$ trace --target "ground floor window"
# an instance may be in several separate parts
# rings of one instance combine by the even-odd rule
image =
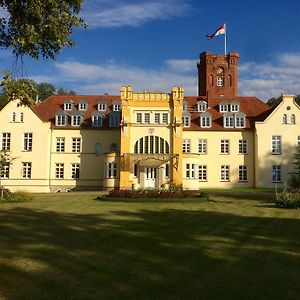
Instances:
[[[227,165],[222,165],[220,169],[220,181],[229,181],[229,166]]]
[[[207,166],[203,165],[199,165],[198,167],[199,181],[206,181],[207,179]]]
[[[0,175],[1,175],[1,179],[9,179],[9,165],[7,164],[8,165],[4,165],[2,169],[2,171]]]
[[[117,178],[117,164],[114,162],[110,162],[112,163],[107,163],[106,166],[106,178]]]
[[[239,168],[239,181],[247,181],[248,179],[248,171],[247,166],[243,165],[240,165]]]
[[[281,166],[279,165],[273,165],[272,168],[272,182],[280,182],[282,181],[282,177]]]
[[[23,162],[22,165],[22,178],[25,179],[31,179],[32,166],[31,162]]]
[[[79,179],[80,175],[80,164],[77,163],[73,163],[72,166],[72,179]]]
[[[58,179],[63,179],[64,177],[64,164],[62,163],[56,163],[55,174],[55,178]]]
[[[186,178],[189,179],[195,179],[195,164],[186,164]]]

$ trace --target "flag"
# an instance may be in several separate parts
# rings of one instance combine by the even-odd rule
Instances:
[[[224,24],[220,26],[213,34],[207,35],[205,36],[209,39],[212,39],[214,37],[221,34],[226,34],[226,28],[225,24]]]

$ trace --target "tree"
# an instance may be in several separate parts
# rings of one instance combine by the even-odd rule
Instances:
[[[270,98],[267,102],[267,104],[271,105],[269,106],[274,106],[278,105],[281,101],[282,100],[282,96],[281,96],[277,98],[272,97],[274,98]],[[300,105],[300,95],[296,95],[295,98],[296,103],[299,105]]]
[[[37,84],[37,92],[39,99],[40,100],[44,100],[50,96],[55,95],[56,91],[56,87],[53,84],[49,83],[44,82]]]
[[[73,31],[74,27],[86,27],[86,24],[78,15],[81,9],[83,0],[62,0],[58,1],[54,0],[0,0],[0,7],[6,11],[7,17],[0,18],[0,48],[12,48],[14,56],[19,56],[28,55],[36,59],[41,57],[54,59],[59,51],[64,47],[74,46],[74,42],[70,37]]]
[[[76,95],[76,92],[73,90],[67,90],[63,88],[59,88],[57,91],[57,95]]]
[[[8,168],[12,165],[12,161],[16,158],[11,158],[10,153],[8,151],[4,150],[0,150],[0,184],[1,194],[1,198],[3,198],[4,188],[2,186],[1,182],[1,178],[3,177],[5,170],[8,166]]]

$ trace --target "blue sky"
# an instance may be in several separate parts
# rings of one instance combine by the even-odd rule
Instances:
[[[24,58],[24,66],[17,65],[9,50],[0,50],[0,62],[2,67],[13,71],[17,75],[23,74],[39,82],[51,82],[56,86],[74,90],[79,94],[119,94],[121,85],[131,85],[134,91],[155,90],[169,92],[174,85],[183,85],[187,95],[197,95],[197,72],[196,63],[201,52],[206,51],[220,54],[224,54],[224,35],[218,36],[211,40],[205,39],[205,34],[212,34],[221,24],[226,23],[228,36],[228,51],[236,51],[240,52],[239,71],[239,95],[256,96],[264,100],[286,93],[300,94],[300,37],[299,32],[300,0],[277,1],[271,0],[218,0],[212,1],[200,0],[85,0],[82,15],[89,25],[88,30],[80,29],[75,31],[73,37],[78,46],[74,48],[67,48],[60,53],[55,61],[49,60],[36,61],[28,58]]]

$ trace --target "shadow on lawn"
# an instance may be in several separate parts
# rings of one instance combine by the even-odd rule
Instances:
[[[300,248],[300,220],[290,219],[251,217],[244,217],[214,212],[167,209],[158,211],[115,211],[110,215],[58,213],[20,208],[16,208],[5,212],[0,212],[0,297],[12,299],[245,299],[298,299],[300,294],[299,286],[300,264],[299,252]]]

